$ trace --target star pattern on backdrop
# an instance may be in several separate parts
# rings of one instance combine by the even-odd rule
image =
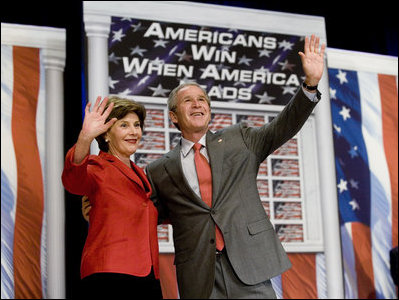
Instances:
[[[370,176],[367,163],[367,153],[362,136],[362,121],[357,72],[332,68],[328,70],[328,74],[330,81],[330,100],[333,125],[334,150],[336,156],[337,190],[340,212],[340,220],[342,223],[349,222],[361,222],[369,226],[370,224],[370,201],[370,190],[362,187],[366,187],[370,185]]]

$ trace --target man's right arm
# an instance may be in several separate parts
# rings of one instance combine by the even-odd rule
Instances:
[[[310,100],[305,94],[301,88],[299,88],[296,94],[278,115],[269,123],[257,128],[249,127],[242,127],[242,134],[247,147],[256,154],[260,161],[262,161],[270,154],[294,136],[302,127],[312,112],[317,103]]]

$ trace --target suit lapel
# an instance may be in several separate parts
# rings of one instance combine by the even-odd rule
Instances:
[[[131,180],[135,183],[142,189],[144,193],[149,194],[151,190],[150,185],[145,175],[143,174],[139,175],[141,170],[137,170],[140,168],[133,164],[132,165],[134,169],[134,170],[125,165],[124,163],[112,155],[101,151],[99,156],[108,161],[122,173]]]
[[[180,153],[181,150],[180,141],[173,150],[169,152],[166,156],[168,159],[165,164],[165,168],[170,177],[174,182],[177,187],[190,199],[191,199],[199,204],[204,207],[208,207],[192,190],[189,186],[185,177],[183,173],[181,162]]]
[[[212,133],[211,131],[208,131],[206,138],[207,149],[210,161],[211,168],[212,172],[212,206],[214,206],[218,195],[222,174],[224,147],[225,142],[223,140],[221,132]]]
[[[140,182],[148,197],[150,197],[152,192],[151,187],[151,186],[146,175],[142,169],[136,165],[137,164],[132,163],[132,168],[133,168],[135,172],[132,173],[135,173],[137,175],[136,178],[139,178],[139,182]]]

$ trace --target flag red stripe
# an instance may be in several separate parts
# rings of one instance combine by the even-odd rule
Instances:
[[[390,176],[391,188],[392,214],[392,246],[398,246],[398,94],[396,82],[396,77],[391,75],[385,75],[379,74],[378,76],[381,98],[382,121],[383,125],[383,137],[385,153]]]
[[[371,232],[369,227],[359,222],[353,222],[351,226],[352,226],[352,236],[353,246],[355,258],[355,266],[357,277],[357,281],[358,299],[375,299],[376,295],[375,293],[374,278],[372,258],[371,236]]]
[[[14,82],[12,116],[12,134],[15,152],[17,169],[17,198],[14,239],[14,270],[15,298],[42,298],[40,259],[41,231],[43,212],[43,193],[42,174],[36,136],[36,113],[40,79],[39,49],[13,46]]]
[[[317,289],[316,270],[316,258],[315,254],[301,253],[289,253],[288,256],[292,264],[292,268],[287,271],[281,275],[282,286],[283,294],[283,299],[317,299],[318,297]]]

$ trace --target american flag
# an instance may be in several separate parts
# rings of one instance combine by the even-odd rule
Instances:
[[[217,131],[227,127],[233,124],[231,114],[223,114],[217,113],[219,114],[213,114],[212,112],[211,117],[211,121],[209,125],[209,129],[213,131]]]
[[[398,245],[397,224],[398,200],[398,108],[397,77],[393,76],[366,72],[360,72],[330,68],[328,72],[330,83],[330,91],[334,138],[335,159],[340,220],[346,298],[396,298],[396,290],[391,278],[390,271],[389,252],[392,247]]]
[[[147,30],[154,25],[154,21],[126,18],[112,17],[111,31],[108,42],[109,68],[109,83],[110,93],[125,96],[137,95],[159,97],[167,97],[170,91],[183,81],[195,81],[205,87],[213,100],[223,101],[285,105],[294,94],[303,78],[303,72],[298,52],[303,49],[304,37],[298,36],[240,30],[232,28],[201,27],[197,25],[192,25],[162,22],[158,22],[157,32],[164,34],[167,28],[173,32],[169,37],[154,34],[154,30],[146,34]],[[205,41],[198,42],[195,37],[182,39],[179,34],[183,29],[185,33],[195,34],[206,31],[212,33],[212,37],[224,35],[230,38],[214,43],[209,43]],[[215,76],[207,76],[201,79],[207,72],[209,65],[214,65],[216,74],[230,74],[222,79]],[[192,70],[189,74],[183,72],[179,73],[177,65],[187,70]],[[223,54],[230,55],[231,59],[222,61]],[[272,41],[267,46],[265,40]],[[228,46],[227,41],[233,41]],[[246,96],[242,96],[246,90]]]
[[[296,219],[301,220],[302,218],[302,207],[301,203],[297,202],[275,202],[274,206],[275,210],[275,218],[278,219]]]
[[[298,144],[296,139],[294,138],[292,138],[279,148],[274,151],[273,154],[274,155],[287,155],[298,156]]]
[[[299,162],[298,160],[290,159],[272,159],[272,175],[275,176],[287,176],[298,177],[299,175]]]
[[[265,198],[269,197],[269,192],[268,181],[266,180],[257,180],[257,186],[259,194],[259,195],[261,198]]]
[[[298,242],[303,242],[304,238],[303,230],[303,226],[299,224],[291,224],[287,225],[281,224],[283,225],[277,225],[275,226],[277,234],[281,242],[289,242],[293,243]]]
[[[146,117],[144,126],[145,128],[149,127],[154,128],[163,128],[165,124],[164,123],[164,114],[163,110],[155,109],[146,109]]]
[[[246,124],[247,126],[252,127],[259,127],[264,125],[265,124],[265,120],[264,116],[252,115],[237,115],[237,122],[242,122]]]
[[[296,180],[273,180],[273,196],[279,198],[301,198],[300,182]]]
[[[163,151],[161,150],[166,150],[165,143],[165,133],[161,132],[144,132],[140,143],[140,149],[143,150],[158,150]]]
[[[47,257],[46,244],[46,231],[44,193],[45,189],[43,180],[45,155],[45,109],[44,67],[41,56],[41,50],[37,48],[1,45],[1,159],[1,285],[1,298],[46,298],[47,278],[46,261]]]

